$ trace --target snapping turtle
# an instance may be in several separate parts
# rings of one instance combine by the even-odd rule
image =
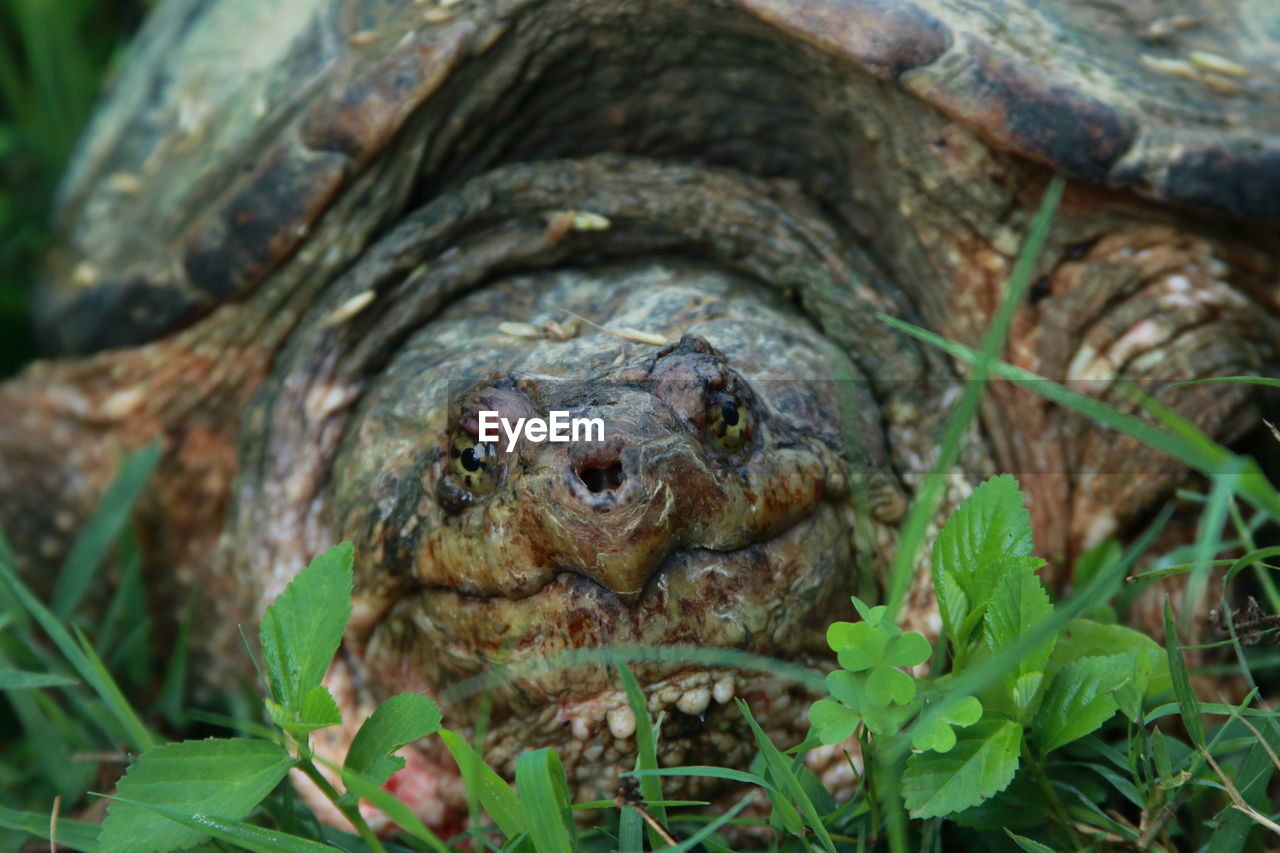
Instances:
[[[198,597],[210,653],[235,658],[234,624],[252,621],[312,554],[343,538],[357,545],[356,613],[329,681],[349,710],[408,688],[435,693],[499,666],[515,680],[497,690],[486,752],[507,773],[520,749],[555,744],[580,795],[609,794],[632,749],[633,719],[605,668],[538,669],[550,653],[620,643],[702,644],[822,664],[822,630],[854,588],[882,574],[906,500],[930,469],[962,369],[876,320],[882,311],[973,344],[998,301],[1031,210],[1054,171],[1071,179],[1029,299],[1016,316],[1006,359],[1129,408],[1116,380],[1135,381],[1222,442],[1246,441],[1267,401],[1245,385],[1173,386],[1174,379],[1275,371],[1279,332],[1280,10],[1270,3],[936,0],[721,0],[715,3],[614,0],[168,0],[157,8],[85,140],[62,192],[61,239],[39,298],[39,324],[51,357],[0,387],[0,516],[32,573],[55,563],[124,451],[158,438],[165,456],[137,517],[159,598]],[[1103,537],[1124,534],[1186,476],[1175,464],[1010,386],[995,385],[949,479],[948,507],[989,472],[1014,471],[1027,492],[1049,583],[1068,586],[1073,559]],[[775,674],[665,662],[638,669],[651,709],[667,709],[663,761],[746,761],[737,695],[779,740],[802,734],[807,694]],[[437,826],[463,812],[454,770],[427,745],[414,752],[396,790]],[[546,418],[553,410],[603,423],[601,437],[481,441],[481,417]],[[936,612],[923,574],[906,607],[908,625],[936,635]],[[444,709],[463,730],[470,718],[461,699]]]

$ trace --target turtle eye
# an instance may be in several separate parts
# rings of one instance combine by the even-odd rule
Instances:
[[[449,468],[453,477],[462,488],[475,495],[484,495],[492,490],[496,482],[496,450],[492,444],[478,441],[475,436],[464,430],[458,430],[451,436]]]
[[[737,452],[749,441],[753,433],[753,424],[750,408],[732,395],[722,393],[714,395],[709,401],[708,405],[706,433],[711,440],[724,451],[731,453]]]

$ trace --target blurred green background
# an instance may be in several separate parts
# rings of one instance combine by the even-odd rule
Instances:
[[[57,184],[97,98],[123,56],[128,40],[151,4],[142,0],[0,0],[0,377],[10,375],[36,354],[37,348],[30,321],[31,298],[50,239],[51,216]]]

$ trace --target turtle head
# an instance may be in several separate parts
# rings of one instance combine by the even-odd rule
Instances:
[[[511,374],[463,390],[428,478],[434,479],[438,519],[419,553],[431,555],[419,567],[424,581],[483,595],[530,596],[566,572],[592,581],[625,606],[635,606],[649,591],[649,585],[677,553],[691,549],[731,552],[765,542],[814,513],[825,499],[844,497],[846,479],[837,430],[801,426],[789,408],[798,393],[821,424],[839,425],[839,414],[825,388],[756,390],[705,338],[689,335],[651,355],[640,353],[590,378],[578,381]]]
[[[618,765],[633,726],[616,678],[604,661],[566,666],[565,653],[638,646],[695,646],[801,659],[821,654],[826,623],[846,599],[855,567],[847,431],[851,365],[785,303],[751,283],[686,264],[658,262],[618,269],[546,272],[472,294],[435,322],[387,369],[358,412],[335,468],[341,529],[363,557],[357,576],[357,617],[347,638],[367,681],[384,693],[415,685],[445,699],[499,668],[510,681],[496,691],[495,736],[517,726],[525,743],[555,744],[569,764]],[[706,723],[708,715],[740,718],[728,701],[758,690],[770,677],[685,661],[642,664],[636,671],[648,692],[697,725],[664,737],[664,748],[711,758],[737,736],[726,722]],[[544,329],[567,308],[595,319],[558,335],[512,335],[513,312],[532,329]],[[603,739],[606,754],[578,755]]]

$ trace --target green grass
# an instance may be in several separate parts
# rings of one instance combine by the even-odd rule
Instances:
[[[48,244],[55,187],[126,36],[134,28],[147,4],[138,0],[6,0],[0,6],[0,377],[11,374],[36,353],[29,320],[31,301],[41,257]]]

